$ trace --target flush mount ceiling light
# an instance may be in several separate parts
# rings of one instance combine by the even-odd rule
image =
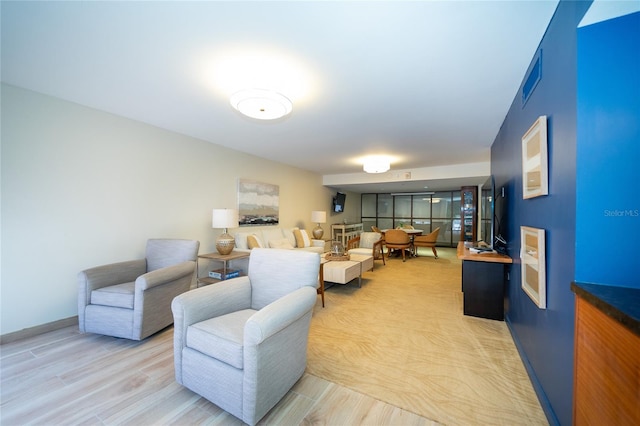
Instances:
[[[292,104],[290,100],[281,94],[274,91],[262,89],[246,89],[235,93],[231,96],[230,101],[232,107],[248,117],[264,120],[271,120],[280,118],[289,114],[292,110]]]
[[[363,170],[367,173],[384,173],[390,169],[390,161],[387,157],[383,156],[372,156],[365,159],[363,163]]]

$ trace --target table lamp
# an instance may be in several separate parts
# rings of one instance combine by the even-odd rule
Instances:
[[[314,239],[321,240],[323,235],[323,230],[319,223],[326,223],[326,211],[312,211],[312,222],[314,222],[318,225],[314,228],[312,232]]]
[[[213,209],[212,220],[212,228],[221,228],[225,231],[216,239],[216,250],[222,255],[227,255],[231,253],[235,245],[234,237],[227,233],[227,228],[234,228],[238,226],[239,222],[238,211],[234,209]]]

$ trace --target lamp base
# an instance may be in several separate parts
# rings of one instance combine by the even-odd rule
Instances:
[[[315,227],[312,231],[313,238],[317,240],[323,239],[322,238],[324,232],[320,225],[321,224],[317,224],[316,229]]]
[[[235,241],[233,237],[229,234],[225,232],[219,236],[216,240],[216,248],[218,252],[222,255],[226,255],[230,254],[233,250],[235,246]]]

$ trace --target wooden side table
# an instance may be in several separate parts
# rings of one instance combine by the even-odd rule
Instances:
[[[324,283],[324,265],[330,260],[325,259],[323,254],[320,259],[319,276],[319,286],[317,289],[317,294],[321,294],[322,305],[323,309],[325,307],[325,303],[324,290],[325,290]]]
[[[223,275],[227,275],[228,263],[232,261],[249,257],[250,253],[248,252],[233,251],[227,255],[221,255],[220,253],[216,252],[204,254],[198,256],[199,259],[205,259],[208,261],[216,261],[222,263]],[[223,280],[208,277],[210,276],[207,275],[197,278],[197,287],[200,287],[200,285],[207,285],[217,283]]]

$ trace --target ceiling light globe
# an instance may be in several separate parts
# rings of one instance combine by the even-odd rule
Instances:
[[[262,120],[274,120],[288,115],[292,110],[292,103],[288,98],[277,92],[263,89],[247,89],[235,93],[231,96],[230,101],[231,106],[243,114],[249,117]]]
[[[370,157],[364,161],[363,170],[367,173],[384,173],[390,169],[390,159],[383,157]]]

